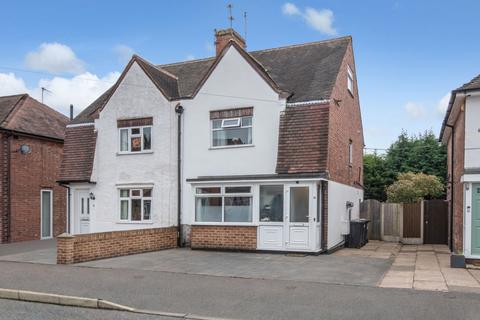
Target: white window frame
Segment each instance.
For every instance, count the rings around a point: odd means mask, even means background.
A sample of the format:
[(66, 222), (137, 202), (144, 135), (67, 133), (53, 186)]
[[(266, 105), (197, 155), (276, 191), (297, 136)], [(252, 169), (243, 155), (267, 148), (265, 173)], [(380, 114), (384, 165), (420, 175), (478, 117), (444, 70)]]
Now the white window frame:
[[(40, 224), (40, 235), (41, 239), (49, 239), (53, 238), (53, 190), (51, 189), (41, 189), (40, 192), (40, 219), (41, 217)], [(51, 209), (50, 216), (50, 236), (46, 237), (44, 237), (42, 233), (43, 219), (43, 193), (47, 191), (50, 195), (50, 211)]]
[(347, 88), (349, 92), (353, 95), (354, 85), (354, 79), (353, 72), (349, 65), (347, 65)]
[[(253, 138), (254, 140), (253, 131), (253, 115), (249, 116), (245, 116), (232, 118), (218, 119), (210, 119), (210, 148), (213, 149), (234, 148), (245, 147), (253, 146)], [(244, 144), (234, 145), (214, 146), (213, 143), (214, 131), (220, 131), (225, 129), (229, 129), (232, 128), (251, 128), (251, 142)], [(237, 120), (238, 125), (224, 125), (224, 121), (230, 121), (232, 120)], [(251, 117), (250, 125), (243, 126), (242, 119)], [(217, 120), (221, 120), (221, 125), (218, 129), (213, 127), (213, 122)]]
[[(149, 125), (145, 126), (140, 126), (124, 127), (118, 128), (118, 154), (131, 154), (152, 153), (153, 151), (153, 127), (152, 125)], [(139, 151), (131, 151), (131, 138), (133, 137), (137, 137), (137, 136), (141, 138), (141, 150)], [(143, 132), (145, 128), (150, 128), (150, 149), (144, 149), (144, 141)], [(122, 151), (121, 148), (121, 140), (122, 136), (121, 134), (122, 130), (128, 130), (127, 138), (128, 150), (126, 151)], [(132, 135), (131, 130), (136, 128), (140, 129), (140, 134), (133, 134)]]
[[(153, 194), (154, 190), (152, 185), (145, 186), (121, 186), (117, 187), (118, 199), (118, 210), (117, 208), (118, 216), (118, 222), (121, 223), (138, 224), (153, 223)], [(141, 199), (141, 220), (131, 220), (132, 210), (132, 199)], [(121, 219), (121, 202), (127, 200), (128, 200), (128, 210), (127, 219)], [(150, 219), (144, 219), (144, 200), (150, 200)], [(143, 197), (143, 189), (151, 189), (152, 196), (148, 197)], [(121, 197), (121, 190), (129, 190), (129, 197)], [(132, 190), (140, 190), (142, 196), (132, 196)]]
[[(194, 224), (201, 225), (249, 225), (247, 226), (255, 225), (254, 220), (255, 220), (254, 195), (254, 186), (247, 184), (243, 184), (239, 185), (201, 185), (195, 186), (194, 191)], [(247, 222), (225, 222), (225, 197), (250, 197), (250, 203), (252, 212), (251, 221)], [(210, 197), (222, 199), (222, 210), (221, 221), (215, 222), (204, 222), (196, 220), (196, 199), (199, 198), (210, 198)], [(250, 193), (226, 193), (225, 190), (230, 187), (250, 187)], [(197, 193), (197, 189), (201, 189), (203, 188), (220, 188), (220, 193)]]

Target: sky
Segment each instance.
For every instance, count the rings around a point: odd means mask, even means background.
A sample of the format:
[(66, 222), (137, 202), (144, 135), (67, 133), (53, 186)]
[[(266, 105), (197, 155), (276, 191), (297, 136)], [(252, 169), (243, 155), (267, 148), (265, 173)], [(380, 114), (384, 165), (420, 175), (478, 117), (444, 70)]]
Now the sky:
[(27, 92), (40, 101), (42, 86), (51, 92), (44, 92), (44, 103), (66, 114), (72, 102), (77, 114), (115, 82), (133, 53), (138, 54), (153, 63), (160, 64), (214, 56), (213, 38), (214, 30), (229, 27), (227, 4), (233, 3), (234, 28), (244, 35), (243, 12), (247, 12), (247, 41), (248, 51), (328, 39), (348, 35), (353, 36), (353, 41), (366, 148), (386, 149), (404, 129), (412, 135), (431, 130), (438, 135), (450, 92), (480, 73), (480, 42), (478, 38), (478, 16), (480, 1), (378, 0), (284, 1), (256, 0), (248, 1), (200, 0), (166, 1), (95, 1), (89, 0), (75, 1), (3, 1), (1, 6), (3, 11), (0, 29), (0, 96)]

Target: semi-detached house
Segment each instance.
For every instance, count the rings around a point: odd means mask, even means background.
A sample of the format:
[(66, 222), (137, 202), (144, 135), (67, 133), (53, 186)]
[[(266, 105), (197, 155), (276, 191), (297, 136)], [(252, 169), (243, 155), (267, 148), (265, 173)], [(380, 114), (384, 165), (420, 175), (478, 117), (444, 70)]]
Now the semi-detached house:
[(364, 143), (352, 42), (349, 37), (249, 52), (242, 37), (232, 29), (216, 31), (216, 57), (163, 65), (153, 65), (135, 54), (114, 85), (68, 124), (60, 182), (69, 187), (69, 231), (72, 235), (121, 231), (125, 237), (140, 230), (165, 228), (176, 237), (178, 225), (180, 245), (188, 244), (193, 248), (322, 252), (342, 245), (349, 228), (348, 220), (359, 217), (359, 204), (363, 197), (362, 159)]

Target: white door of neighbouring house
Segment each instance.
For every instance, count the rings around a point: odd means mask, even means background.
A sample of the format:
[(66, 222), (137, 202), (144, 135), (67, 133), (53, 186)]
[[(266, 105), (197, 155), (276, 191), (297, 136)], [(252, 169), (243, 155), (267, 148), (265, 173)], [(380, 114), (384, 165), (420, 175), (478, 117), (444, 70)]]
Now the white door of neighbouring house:
[(89, 233), (90, 227), (90, 204), (89, 191), (87, 190), (76, 191), (76, 202), (77, 224), (78, 228), (76, 228), (77, 232), (81, 234), (85, 233)]
[(47, 239), (52, 238), (52, 229), (53, 225), (52, 212), (53, 212), (52, 207), (52, 190), (41, 190), (41, 228), (41, 239)]
[(310, 188), (308, 185), (295, 185), (286, 187), (285, 224), (286, 249), (307, 250), (312, 246), (310, 242), (316, 225), (312, 223), (313, 218), (310, 214), (311, 208), (310, 197), (311, 199)]

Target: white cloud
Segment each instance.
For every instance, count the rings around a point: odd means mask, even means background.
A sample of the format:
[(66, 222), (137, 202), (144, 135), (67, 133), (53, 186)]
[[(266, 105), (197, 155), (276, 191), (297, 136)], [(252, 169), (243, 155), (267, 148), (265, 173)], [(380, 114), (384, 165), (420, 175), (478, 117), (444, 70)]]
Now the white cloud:
[(445, 114), (447, 110), (450, 98), (450, 93), (448, 93), (440, 99), (437, 105), (437, 108), (438, 112), (442, 115), (446, 115)]
[(425, 117), (427, 114), (426, 110), (424, 106), (415, 102), (407, 102), (405, 106), (405, 109), (407, 113), (411, 118), (415, 119), (419, 119)]
[(60, 77), (54, 77), (50, 79), (42, 79), (32, 88), (28, 88), (22, 79), (16, 77), (13, 73), (5, 74), (0, 73), (0, 95), (7, 95), (23, 93), (27, 93), (39, 101), (41, 100), (41, 86), (46, 88), (52, 93), (46, 93), (44, 97), (44, 103), (68, 116), (70, 104), (74, 104), (75, 114), (77, 114), (97, 98), (112, 85), (119, 78), (120, 72), (112, 72), (103, 77), (87, 72), (70, 78)]
[(288, 15), (301, 15), (301, 13), (299, 9), (295, 4), (286, 2), (282, 7), (282, 10), (283, 14)]
[(318, 10), (311, 8), (306, 8), (304, 18), (309, 26), (316, 30), (320, 32), (328, 35), (332, 35), (332, 36), (337, 34), (337, 30), (333, 27), (334, 17), (333, 11), (326, 9)]
[(118, 61), (123, 64), (127, 63), (131, 58), (135, 51), (134, 49), (128, 46), (123, 44), (119, 44), (114, 47), (113, 50), (117, 56), (118, 57)]
[(326, 9), (319, 9), (319, 10), (309, 7), (308, 7), (303, 11), (298, 8), (295, 4), (286, 2), (282, 7), (282, 14), (289, 16), (301, 16), (305, 23), (313, 29), (327, 35), (333, 36), (337, 34), (337, 29), (333, 26), (334, 20), (334, 14), (332, 10)]
[(27, 54), (25, 58), (25, 63), (28, 68), (39, 71), (46, 71), (54, 73), (64, 73), (79, 74), (85, 72), (84, 62), (77, 57), (71, 48), (66, 45), (58, 43), (42, 43), (38, 49)]
[(24, 79), (17, 78), (14, 73), (0, 73), (0, 96), (19, 94), (28, 92), (28, 90), (23, 80)]

